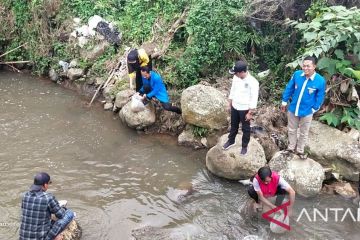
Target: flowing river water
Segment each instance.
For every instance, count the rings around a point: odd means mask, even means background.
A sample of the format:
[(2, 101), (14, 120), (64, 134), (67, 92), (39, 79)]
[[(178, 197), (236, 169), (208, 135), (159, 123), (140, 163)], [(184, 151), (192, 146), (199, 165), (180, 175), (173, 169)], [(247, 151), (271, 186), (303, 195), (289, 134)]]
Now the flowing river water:
[[(245, 187), (235, 181), (229, 181), (215, 177), (206, 170), (205, 161), (205, 151), (197, 151), (177, 146), (176, 139), (171, 137), (140, 134), (122, 124), (116, 115), (101, 110), (101, 106), (86, 107), (86, 101), (73, 92), (48, 81), (35, 78), (30, 76), (4, 72), (0, 72), (0, 172), (1, 176), (0, 193), (0, 239), (18, 239), (20, 215), (21, 196), (31, 185), (35, 172), (46, 171), (51, 175), (53, 182), (49, 190), (59, 199), (68, 199), (68, 207), (76, 211), (78, 221), (83, 230), (82, 240), (156, 239), (330, 239), (359, 239), (359, 224), (357, 217), (357, 208), (349, 201), (337, 196), (323, 194), (316, 198), (310, 199), (297, 198), (291, 222), (291, 230), (282, 235), (271, 234), (268, 222), (250, 211)], [(324, 215), (328, 211), (328, 217), (313, 219), (314, 208)], [(305, 210), (308, 214), (299, 215)], [(334, 208), (341, 208), (335, 212)]]

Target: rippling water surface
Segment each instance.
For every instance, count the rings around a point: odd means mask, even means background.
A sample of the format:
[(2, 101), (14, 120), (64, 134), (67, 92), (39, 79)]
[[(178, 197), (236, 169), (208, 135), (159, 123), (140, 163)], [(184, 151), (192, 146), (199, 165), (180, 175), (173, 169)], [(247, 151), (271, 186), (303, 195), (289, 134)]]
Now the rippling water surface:
[(298, 197), (292, 220), (292, 230), (282, 236), (270, 234), (268, 222), (250, 212), (245, 187), (238, 183), (217, 178), (208, 173), (204, 164), (205, 152), (193, 150), (177, 146), (176, 139), (165, 136), (148, 136), (139, 134), (123, 125), (116, 116), (109, 112), (103, 112), (99, 106), (86, 107), (86, 100), (82, 99), (74, 93), (50, 82), (12, 73), (0, 72), (0, 172), (1, 176), (0, 195), (0, 239), (18, 239), (21, 196), (31, 184), (34, 174), (39, 171), (48, 171), (54, 181), (49, 190), (59, 199), (68, 199), (68, 206), (77, 213), (78, 220), (83, 229), (83, 239), (105, 240), (140, 239), (358, 239), (359, 223), (347, 216), (340, 222), (344, 214), (340, 211), (338, 221), (330, 214), (327, 222), (318, 218), (316, 222), (303, 216), (298, 222), (298, 217), (304, 207), (310, 214), (312, 219), (313, 207), (323, 211), (327, 208), (349, 208), (355, 214), (357, 209), (351, 203), (336, 196), (324, 195), (318, 198), (307, 200)]

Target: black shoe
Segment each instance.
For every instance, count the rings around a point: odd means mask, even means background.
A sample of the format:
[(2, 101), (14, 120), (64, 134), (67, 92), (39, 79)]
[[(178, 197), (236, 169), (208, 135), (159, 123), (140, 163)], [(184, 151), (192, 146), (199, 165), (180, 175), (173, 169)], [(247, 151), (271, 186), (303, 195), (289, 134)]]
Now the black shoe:
[(241, 155), (245, 155), (247, 152), (247, 147), (242, 147), (242, 148), (240, 152)]
[(295, 152), (295, 151), (291, 149), (287, 149), (282, 152), (282, 153), (286, 155), (294, 154)]
[(234, 142), (230, 142), (229, 140), (223, 145), (222, 149), (223, 147), (223, 150), (227, 150), (228, 149), (234, 145), (235, 145), (235, 140)]

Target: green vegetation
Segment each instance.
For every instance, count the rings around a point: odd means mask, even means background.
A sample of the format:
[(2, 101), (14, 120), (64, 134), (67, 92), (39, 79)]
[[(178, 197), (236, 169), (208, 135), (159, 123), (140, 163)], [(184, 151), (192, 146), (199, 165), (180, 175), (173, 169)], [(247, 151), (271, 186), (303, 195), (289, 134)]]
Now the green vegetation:
[[(235, 61), (240, 59), (248, 61), (253, 74), (270, 69), (270, 74), (260, 81), (263, 92), (267, 93), (264, 100), (278, 103), (281, 93), (291, 74), (305, 55), (313, 55), (319, 58), (318, 67), (326, 77), (330, 81), (333, 74), (337, 74), (338, 79), (351, 79), (349, 89), (354, 86), (359, 88), (360, 18), (360, 9), (340, 6), (328, 7), (328, 0), (313, 0), (310, 8), (304, 13), (297, 14), (298, 20), (285, 22), (267, 17), (265, 22), (257, 15), (253, 15), (249, 2), (244, 0), (81, 0), (63, 1), (59, 0), (3, 0), (0, 4), (0, 21), (4, 24), (0, 30), (0, 51), (4, 52), (26, 43), (24, 47), (10, 53), (3, 60), (31, 60), (34, 74), (46, 74), (50, 67), (57, 69), (59, 60), (69, 61), (74, 59), (93, 76), (104, 77), (123, 52), (125, 46), (137, 47), (146, 42), (151, 42), (159, 48), (166, 46), (165, 40), (171, 39), (165, 55), (155, 61), (155, 67), (163, 76), (169, 88), (182, 89), (204, 80), (211, 83), (220, 77), (228, 76), (227, 70)], [(87, 60), (79, 47), (68, 41), (69, 34), (74, 30), (73, 18), (78, 17), (84, 25), (92, 15), (98, 15), (114, 23), (122, 34), (122, 44), (117, 55), (113, 48), (109, 48), (95, 61)], [(344, 94), (349, 95), (351, 90), (336, 94), (336, 82), (328, 82), (334, 93), (329, 97), (327, 111), (321, 119), (334, 126), (357, 126), (358, 117), (355, 106), (349, 103), (342, 106), (335, 104), (333, 97), (344, 101)], [(168, 31), (183, 13), (187, 13), (185, 21), (174, 30), (174, 36), (169, 38)], [(84, 47), (88, 52), (98, 42), (91, 41)], [(273, 15), (277, 14), (274, 7), (263, 10), (268, 14), (274, 11)], [(255, 6), (268, 6), (259, 0)], [(256, 9), (256, 14), (262, 13), (261, 9)], [(203, 130), (194, 130), (201, 135)], [(125, 87), (121, 83), (116, 89)]]
[(193, 125), (191, 127), (193, 135), (196, 137), (202, 138), (207, 136), (209, 132), (209, 129)]

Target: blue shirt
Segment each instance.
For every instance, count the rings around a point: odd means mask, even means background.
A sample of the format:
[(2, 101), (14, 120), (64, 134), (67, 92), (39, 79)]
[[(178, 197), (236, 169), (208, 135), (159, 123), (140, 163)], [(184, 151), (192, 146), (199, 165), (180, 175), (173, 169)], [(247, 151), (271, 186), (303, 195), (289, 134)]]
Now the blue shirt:
[(160, 102), (164, 103), (168, 103), (169, 101), (168, 93), (161, 77), (159, 74), (153, 71), (150, 71), (150, 79), (145, 79), (147, 78), (142, 77), (143, 86), (142, 87), (139, 91), (142, 93), (144, 93), (144, 86), (147, 85), (151, 87), (151, 91), (145, 95), (150, 99), (153, 97), (157, 98)]
[(307, 79), (303, 71), (304, 70), (297, 70), (293, 75), (291, 79), (287, 85), (283, 93), (282, 98), (283, 104), (286, 104), (289, 100), (291, 98), (290, 104), (288, 108), (289, 111), (295, 114), (295, 116), (302, 117), (312, 114), (320, 109), (325, 97), (326, 83), (325, 79), (319, 74), (315, 72), (311, 77)]
[(23, 198), (21, 207), (22, 211), (20, 233), (20, 240), (49, 240), (54, 239), (59, 232), (60, 229), (52, 228), (51, 221), (51, 214), (55, 214), (58, 219), (62, 219), (64, 217), (66, 210), (60, 207), (58, 202), (52, 194), (42, 191), (34, 192), (28, 191), (30, 192), (25, 193)]

